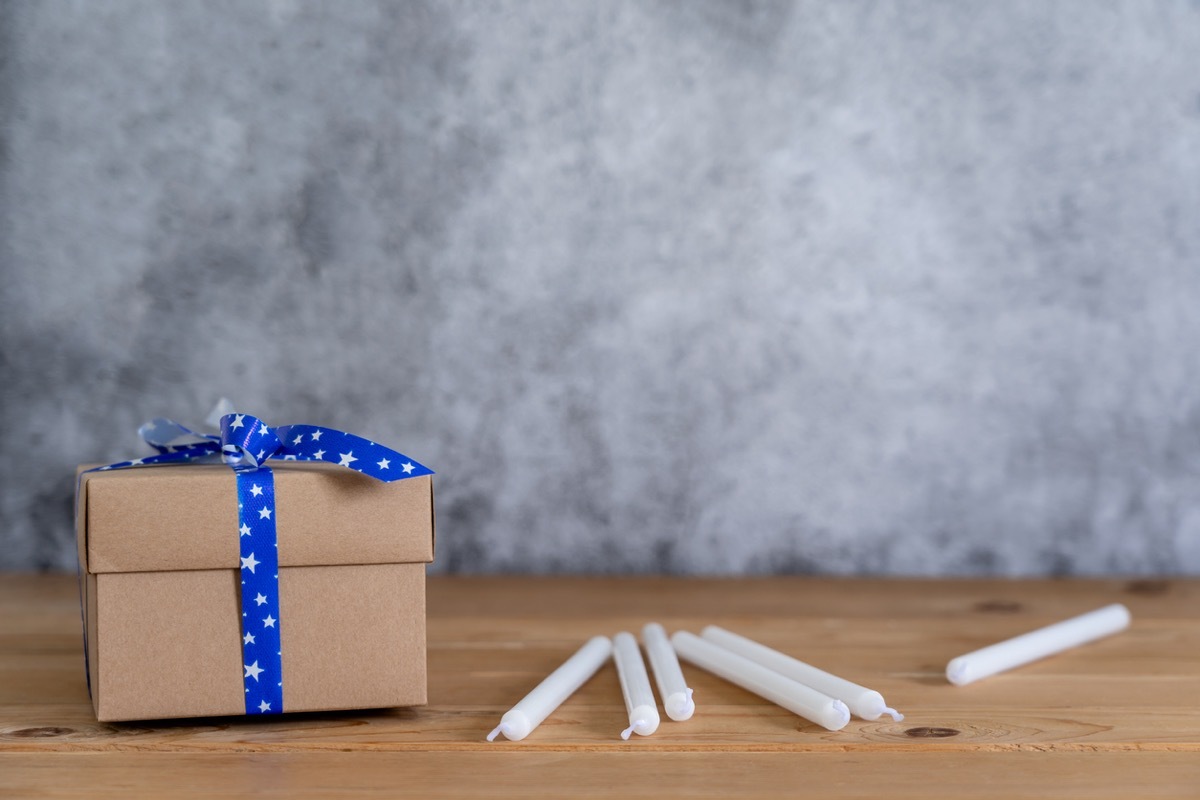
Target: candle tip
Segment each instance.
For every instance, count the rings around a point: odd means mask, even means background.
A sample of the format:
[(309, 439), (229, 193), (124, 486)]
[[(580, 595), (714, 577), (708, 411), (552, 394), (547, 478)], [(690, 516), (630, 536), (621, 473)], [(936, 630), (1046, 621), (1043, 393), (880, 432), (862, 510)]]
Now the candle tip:
[(833, 699), (830, 708), (833, 712), (835, 718), (821, 724), (829, 730), (835, 731), (840, 730), (846, 726), (850, 720), (851, 714), (847, 705), (842, 701), (838, 699)]
[(635, 728), (635, 725), (632, 725), (623, 731), (622, 731), (620, 735), (623, 740), (629, 740)]
[(894, 721), (897, 722), (903, 721), (904, 715), (896, 710), (889, 707), (885, 707), (883, 712), (891, 715)]
[(488, 742), (493, 742), (501, 731), (504, 726), (501, 724), (491, 731), (486, 738)]
[(969, 662), (962, 657), (953, 659), (947, 666), (946, 675), (949, 682), (956, 685), (963, 685), (970, 682), (969, 675)]

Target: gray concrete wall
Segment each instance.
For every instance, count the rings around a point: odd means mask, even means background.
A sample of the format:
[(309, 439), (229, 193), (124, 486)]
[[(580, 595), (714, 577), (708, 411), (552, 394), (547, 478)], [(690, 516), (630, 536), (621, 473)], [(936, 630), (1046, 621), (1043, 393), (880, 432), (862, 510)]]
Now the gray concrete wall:
[(73, 568), (69, 512), (73, 465), (140, 453), (134, 429), (152, 415), (199, 421), (222, 393), (270, 421), (327, 423), (395, 445), (438, 470), (439, 571), (762, 572), (1013, 574), (1200, 572), (1200, 3), (508, 2), (500, 3), (26, 2), (0, 4), (0, 329), (3, 339), (0, 568)]

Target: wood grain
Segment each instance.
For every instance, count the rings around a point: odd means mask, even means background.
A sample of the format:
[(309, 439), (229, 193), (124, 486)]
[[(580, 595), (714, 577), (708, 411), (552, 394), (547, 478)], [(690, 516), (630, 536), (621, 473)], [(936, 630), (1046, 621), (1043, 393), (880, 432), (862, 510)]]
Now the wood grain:
[[(434, 578), (429, 581), (429, 707), (360, 713), (287, 715), (273, 720), (229, 718), (156, 723), (100, 724), (92, 714), (83, 677), (77, 591), (74, 577), (4, 576), (0, 578), (0, 796), (59, 797), (121, 795), (209, 796), (250, 792), (301, 797), (348, 795), (403, 786), (427, 797), (525, 794), (531, 774), (545, 779), (537, 794), (641, 797), (670, 786), (667, 796), (783, 796), (802, 785), (824, 796), (928, 796), (933, 774), (940, 789), (978, 796), (1196, 797), (1200, 792), (1200, 580), (904, 581), (781, 578), (738, 580), (503, 578)], [(686, 723), (664, 722), (656, 735), (623, 743), (616, 735), (626, 724), (615, 669), (608, 665), (525, 741), (488, 743), (483, 739), (502, 713), (592, 634), (639, 628), (653, 618), (671, 630), (719, 623), (876, 689), (909, 715), (903, 722), (854, 720), (843, 732), (828, 732), (707, 674), (684, 667), (699, 704), (696, 718)], [(967, 687), (951, 687), (941, 674), (947, 659), (963, 651), (1115, 601), (1129, 605), (1135, 624), (1123, 634)]]
[(249, 796), (268, 798), (395, 797), (433, 798), (562, 797), (595, 798), (853, 798), (962, 797), (983, 800), (1161, 798), (1194, 798), (1200, 781), (1200, 762), (1165, 753), (982, 753), (954, 758), (934, 752), (907, 754), (857, 752), (784, 756), (774, 754), (593, 752), (558, 753), (533, 751), (509, 753), (379, 753), (183, 754), (179, 753), (39, 754), (0, 754), (0, 796), (27, 798), (92, 798), (100, 796), (198, 798)]

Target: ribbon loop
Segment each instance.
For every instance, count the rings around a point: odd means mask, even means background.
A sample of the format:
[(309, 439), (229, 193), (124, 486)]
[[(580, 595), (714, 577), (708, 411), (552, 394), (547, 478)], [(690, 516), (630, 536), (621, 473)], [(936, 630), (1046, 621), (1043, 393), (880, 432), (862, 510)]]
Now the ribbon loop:
[(278, 453), (281, 443), (279, 437), (260, 419), (248, 414), (227, 414), (221, 418), (221, 432), (220, 439), (222, 456), (226, 463), (232, 467), (258, 468), (267, 460)]
[(172, 420), (161, 418), (155, 418), (143, 424), (138, 430), (144, 441), (161, 453), (168, 453), (192, 448), (198, 445), (208, 445), (217, 441), (217, 437), (196, 432)]

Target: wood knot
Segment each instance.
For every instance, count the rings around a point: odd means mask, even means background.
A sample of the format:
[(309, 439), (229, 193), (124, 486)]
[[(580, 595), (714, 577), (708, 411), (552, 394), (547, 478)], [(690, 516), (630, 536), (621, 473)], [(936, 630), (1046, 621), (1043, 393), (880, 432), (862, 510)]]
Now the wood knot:
[(945, 738), (959, 735), (960, 731), (952, 728), (938, 727), (915, 727), (906, 730), (905, 734), (910, 737), (915, 738)]
[(1021, 611), (1023, 607), (1021, 603), (1015, 601), (993, 600), (977, 602), (974, 607), (974, 611), (986, 613), (1015, 613)]
[(1147, 596), (1156, 596), (1166, 594), (1169, 590), (1169, 582), (1164, 580), (1146, 579), (1141, 580), (1134, 580), (1127, 583), (1124, 590), (1130, 593)]
[(48, 738), (67, 735), (74, 733), (73, 729), (63, 727), (51, 726), (35, 727), (15, 730), (10, 733), (11, 736), (23, 738)]

